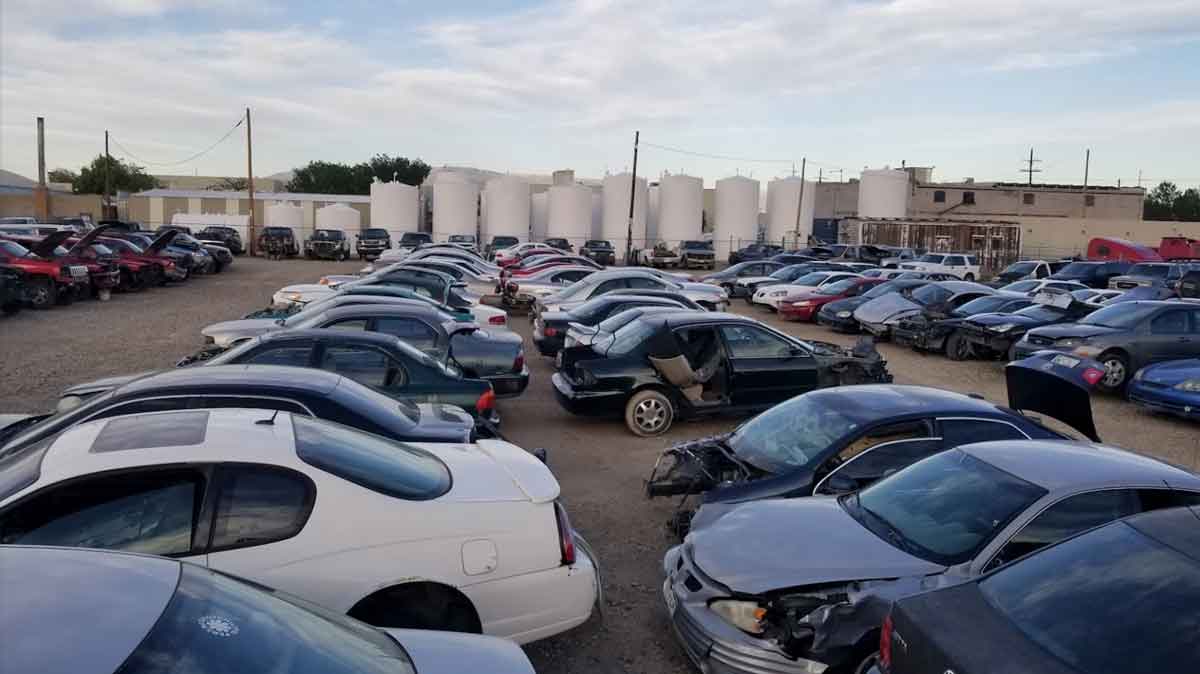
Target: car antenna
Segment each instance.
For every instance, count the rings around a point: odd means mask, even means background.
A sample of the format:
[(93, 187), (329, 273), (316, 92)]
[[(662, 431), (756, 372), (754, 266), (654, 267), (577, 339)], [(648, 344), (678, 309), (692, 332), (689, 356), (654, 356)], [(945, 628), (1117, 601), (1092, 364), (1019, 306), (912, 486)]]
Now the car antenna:
[(276, 409), (270, 418), (256, 420), (255, 423), (257, 425), (262, 425), (273, 426), (276, 418), (280, 411), (279, 409)]

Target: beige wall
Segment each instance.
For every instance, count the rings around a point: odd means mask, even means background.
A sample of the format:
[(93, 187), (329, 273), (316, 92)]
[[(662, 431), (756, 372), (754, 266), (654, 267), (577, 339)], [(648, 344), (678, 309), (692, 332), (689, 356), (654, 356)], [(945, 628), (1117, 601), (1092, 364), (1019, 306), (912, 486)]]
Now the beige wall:
[(1184, 236), (1200, 240), (1200, 222), (1142, 221), (1092, 219), (1020, 217), (1015, 219), (1024, 227), (1022, 255), (1027, 258), (1043, 258), (1084, 254), (1088, 243), (1093, 237), (1113, 237), (1125, 239), (1148, 245), (1157, 246), (1163, 236)]
[[(158, 175), (157, 175), (155, 177), (163, 188), (167, 189), (188, 190), (206, 190), (218, 185), (227, 178), (219, 176)], [(255, 191), (272, 192), (278, 192), (284, 190), (284, 182), (268, 178), (256, 177), (254, 181)], [(237, 176), (238, 180), (243, 176)]]
[[(79, 195), (50, 192), (49, 196), (50, 206), (50, 216), (55, 217), (70, 217), (88, 213), (95, 220), (100, 219), (102, 211), (102, 200), (100, 195), (80, 194)], [(0, 194), (0, 216), (35, 216), (32, 192), (26, 193)]]
[[(1026, 189), (1019, 187), (994, 187), (982, 185), (933, 185), (916, 186), (910, 199), (909, 214), (914, 217), (969, 217), (990, 218), (1022, 216), (1035, 216), (1104, 219), (1135, 221), (1142, 218), (1144, 194), (1141, 190), (1097, 191), (1085, 194), (1079, 190), (1040, 188)], [(975, 205), (962, 204), (964, 192), (974, 192)], [(934, 202), (936, 192), (945, 193), (945, 202)], [(1094, 198), (1094, 206), (1085, 206), (1085, 199), (1088, 194)], [(1033, 195), (1033, 204), (1025, 204), (1025, 194)]]
[(849, 182), (833, 183), (823, 182), (817, 184), (815, 193), (814, 212), (814, 218), (823, 219), (851, 217), (857, 214), (859, 182)]

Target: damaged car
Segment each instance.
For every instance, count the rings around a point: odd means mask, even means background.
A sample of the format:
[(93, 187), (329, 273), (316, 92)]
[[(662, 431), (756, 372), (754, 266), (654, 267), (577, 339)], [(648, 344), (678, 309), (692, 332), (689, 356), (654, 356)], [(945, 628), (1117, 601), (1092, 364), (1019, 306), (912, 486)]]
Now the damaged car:
[(865, 672), (876, 663), (881, 626), (895, 599), (964, 582), (1026, 554), (1080, 532), (1135, 513), (1200, 500), (1200, 476), (1149, 457), (1101, 445), (1049, 440), (1008, 440), (966, 445), (930, 456), (862, 490), (840, 496), (770, 500), (731, 506), (705, 526), (696, 528), (664, 557), (663, 601), (678, 638), (689, 658), (704, 672)]
[(681, 443), (666, 449), (656, 462), (647, 484), (647, 497), (681, 497), (675, 512), (667, 524), (669, 531), (682, 538), (693, 524), (693, 502), (698, 496), (701, 504), (734, 503), (768, 498), (842, 494), (858, 489), (925, 457), (962, 444), (984, 440), (1063, 439), (1069, 437), (1047, 427), (1026, 412), (1048, 415), (1092, 440), (1098, 440), (1090, 405), (1090, 388), (1105, 374), (1100, 363), (1077, 358), (1055, 358), (1055, 354), (1042, 354), (1006, 367), (1009, 398), (1007, 408), (979, 398), (930, 387), (885, 385), (828, 388), (797, 396), (743, 423), (732, 432)]
[(1012, 313), (991, 313), (975, 315), (963, 321), (958, 330), (976, 357), (1006, 357), (1010, 362), (1021, 357), (1015, 347), (1029, 330), (1039, 327), (1074, 322), (1097, 310), (1095, 306), (1079, 300), (1068, 292), (1047, 289), (1034, 298), (1035, 304)]
[(995, 294), (977, 298), (947, 312), (929, 309), (903, 319), (892, 330), (891, 338), (894, 343), (911, 346), (914, 350), (946, 354), (951, 360), (965, 360), (973, 357), (973, 347), (959, 330), (963, 322), (972, 316), (985, 313), (1008, 314), (1033, 305), (1033, 299), (1024, 294), (1000, 291)]
[(796, 339), (751, 318), (732, 314), (692, 311), (640, 317), (617, 331), (610, 341), (564, 352), (559, 369), (552, 378), (557, 400), (564, 409), (576, 415), (623, 418), (630, 431), (642, 437), (661, 435), (678, 419), (719, 414), (753, 413), (810, 390), (831, 386), (892, 381), (884, 360), (869, 342), (852, 350), (837, 345)]
[(892, 278), (874, 287), (860, 295), (832, 301), (822, 306), (817, 313), (816, 322), (839, 332), (855, 333), (860, 331), (860, 326), (854, 318), (854, 312), (859, 307), (871, 301), (892, 293), (910, 293), (921, 286), (928, 285), (930, 281), (922, 279), (900, 279)]
[(895, 292), (863, 304), (854, 311), (853, 316), (863, 330), (881, 339), (889, 337), (892, 328), (905, 318), (928, 311), (946, 312), (982, 296), (994, 294), (996, 290), (974, 281), (937, 281), (908, 292)]

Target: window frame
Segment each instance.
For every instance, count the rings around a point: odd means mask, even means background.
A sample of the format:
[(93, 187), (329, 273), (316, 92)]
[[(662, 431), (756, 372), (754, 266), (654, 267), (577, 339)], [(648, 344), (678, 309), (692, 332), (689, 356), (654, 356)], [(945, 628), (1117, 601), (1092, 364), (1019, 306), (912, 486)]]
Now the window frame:
[[(204, 497), (205, 507), (201, 507), (201, 516), (207, 515), (207, 537), (202, 548), (202, 554), (208, 554), (273, 544), (294, 538), (304, 531), (315, 507), (316, 491), (315, 481), (308, 475), (292, 468), (277, 465), (248, 462), (222, 462), (211, 465), (209, 485)], [(254, 470), (285, 475), (291, 478), (298, 478), (305, 488), (305, 497), (302, 507), (303, 516), (299, 518), (299, 524), (295, 531), (286, 536), (251, 543), (214, 546), (213, 542), (216, 535), (216, 521), (223, 491), (232, 483), (231, 476), (239, 470)]]
[[(432, 348), (439, 350), (448, 345), (450, 336), (439, 325), (435, 325), (418, 316), (406, 315), (399, 316), (375, 316), (371, 318), (365, 331), (404, 340), (408, 343), (407, 339), (391, 333), (379, 330), (379, 322), (386, 320), (408, 320), (415, 321), (423, 325), (433, 333), (433, 343)], [(325, 340), (323, 346), (330, 346), (329, 340)], [(414, 348), (419, 348), (413, 345)]]
[(945, 190), (935, 190), (933, 193), (933, 203), (945, 203), (947, 199)]
[(390, 389), (394, 383), (389, 384), (385, 377), (385, 382), (378, 387), (361, 382), (346, 374), (323, 367), (325, 356), (329, 348), (342, 349), (348, 348), (375, 351), (382, 355), (389, 364), (393, 365), (402, 377), (406, 387), (412, 380), (409, 372), (402, 362), (385, 349), (379, 346), (372, 344), (353, 343), (349, 344), (336, 343), (332, 340), (324, 340), (319, 343), (319, 349), (314, 349), (314, 368), (345, 378), (372, 389), (379, 388)]
[(973, 191), (964, 191), (962, 194), (961, 205), (976, 205), (976, 193)]
[(1036, 197), (1035, 193), (1031, 192), (1024, 192), (1023, 195), (1023, 205), (1027, 205), (1029, 206), (1036, 205)]
[[(945, 435), (945, 430), (942, 423), (949, 421), (958, 421), (981, 422), (994, 423), (1008, 426), (1015, 430), (1022, 435), (1025, 440), (1032, 439), (1025, 430), (1008, 420), (985, 417), (959, 416), (938, 416), (935, 420), (937, 424), (936, 434), (944, 439)], [(1020, 439), (1013, 439), (1001, 441), (1014, 441)], [(958, 447), (963, 445), (956, 445), (953, 447)]]
[[(889, 426), (905, 423), (919, 423), (926, 426), (927, 436), (884, 441), (870, 446), (851, 457), (843, 461), (823, 476), (812, 488), (812, 495), (818, 495), (820, 489), (829, 478), (860, 458), (880, 448), (905, 443), (934, 441), (939, 442), (943, 440), (940, 434), (940, 429), (935, 427), (934, 420), (925, 416), (917, 419), (901, 420), (892, 420), (870, 427), (850, 440), (845, 441), (839, 450), (822, 461), (822, 466), (853, 444), (872, 433)], [(944, 450), (939, 449), (929, 456)]]
[[(726, 357), (731, 363), (740, 360), (784, 359), (789, 357), (802, 358), (812, 358), (812, 353), (800, 346), (784, 335), (774, 331), (763, 325), (737, 322), (724, 322), (714, 324), (718, 337), (722, 344)], [(765, 333), (782, 342), (789, 347), (788, 353), (775, 356), (762, 355), (758, 356), (737, 356), (731, 345), (731, 340), (726, 337), (725, 330), (738, 328), (753, 330)]]
[[(1147, 333), (1152, 336), (1161, 337), (1185, 337), (1196, 333), (1193, 326), (1193, 312), (1188, 310), (1186, 306), (1181, 307), (1171, 307), (1157, 313), (1147, 319), (1145, 324)], [(1154, 325), (1159, 319), (1163, 318), (1175, 313), (1182, 314), (1184, 323), (1182, 332), (1159, 332), (1155, 330)]]

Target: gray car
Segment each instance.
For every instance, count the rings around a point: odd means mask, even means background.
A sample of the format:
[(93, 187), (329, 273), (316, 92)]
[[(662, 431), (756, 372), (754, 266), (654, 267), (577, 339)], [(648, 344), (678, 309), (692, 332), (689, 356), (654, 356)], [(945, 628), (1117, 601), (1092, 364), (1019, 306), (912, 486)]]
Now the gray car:
[(195, 674), (222, 674), (226, 672), (321, 672), (327, 674), (532, 674), (534, 669), (516, 644), (492, 637), (434, 631), (375, 628), (263, 586), (251, 584), (197, 565), (146, 555), (83, 549), (8, 546), (0, 548), (0, 628), (5, 636), (2, 671), (47, 674), (118, 671), (127, 674), (185, 671)]
[(1186, 301), (1143, 301), (1121, 302), (1103, 307), (1075, 323), (1052, 325), (1031, 329), (1014, 347), (1014, 354), (1020, 359), (1038, 350), (1055, 350), (1097, 360), (1105, 365), (1106, 375), (1097, 385), (1107, 392), (1118, 392), (1128, 384), (1130, 377), (1144, 366), (1163, 361), (1200, 357), (1200, 302)]
[(1096, 444), (1037, 440), (987, 442), (951, 449), (918, 462), (858, 492), (838, 497), (812, 497), (702, 506), (689, 536), (665, 555), (663, 597), (677, 636), (687, 655), (707, 674), (820, 672), (829, 668), (862, 673), (874, 663), (881, 623), (892, 601), (901, 596), (961, 582), (1078, 532), (1137, 512), (1200, 502), (1200, 476), (1145, 456)]
[(728, 308), (729, 302), (728, 294), (720, 287), (707, 284), (679, 281), (652, 271), (615, 269), (595, 272), (551, 295), (537, 298), (533, 314), (538, 315), (545, 311), (568, 311), (592, 298), (609, 292), (632, 289), (642, 289), (672, 291), (678, 292), (710, 311), (723, 311)]

